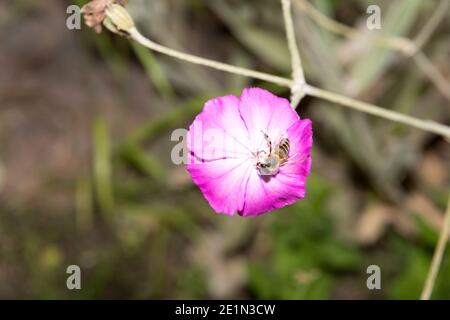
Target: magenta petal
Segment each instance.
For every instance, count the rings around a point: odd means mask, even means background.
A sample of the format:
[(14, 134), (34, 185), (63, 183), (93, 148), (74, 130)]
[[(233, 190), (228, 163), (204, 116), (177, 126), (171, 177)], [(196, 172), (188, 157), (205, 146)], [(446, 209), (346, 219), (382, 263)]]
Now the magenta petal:
[(248, 147), (249, 143), (249, 135), (238, 109), (239, 99), (234, 96), (225, 96), (210, 100), (206, 103), (203, 110), (195, 119), (189, 130), (187, 138), (188, 148), (190, 152), (194, 154), (195, 158), (190, 160), (199, 162), (225, 158), (248, 157), (250, 151)]
[(245, 185), (248, 175), (248, 171), (252, 168), (250, 160), (251, 152), (249, 148), (249, 134), (239, 113), (239, 99), (233, 96), (226, 96), (210, 100), (205, 105), (203, 110), (196, 118), (190, 127), (187, 138), (188, 148), (191, 154), (190, 162), (187, 166), (188, 171), (213, 209), (217, 212), (232, 215), (242, 209), (244, 201)]
[(188, 164), (187, 169), (209, 203), (214, 210), (219, 213), (223, 213), (229, 215), (233, 215), (237, 212), (241, 211), (244, 205), (245, 188), (249, 173), (253, 168), (249, 162), (235, 159), (224, 159), (205, 163), (195, 164)]
[(261, 176), (259, 176), (256, 170), (251, 170), (250, 175), (248, 181), (246, 185), (245, 194), (245, 202), (243, 208), (238, 213), (243, 216), (252, 216), (257, 215), (273, 210), (274, 208), (272, 205), (273, 200), (272, 195), (267, 193), (265, 185), (266, 184)]
[(280, 168), (280, 174), (289, 174), (299, 175), (299, 179), (305, 180), (308, 175), (309, 175), (311, 167), (311, 157), (310, 155), (313, 141), (312, 134), (312, 122), (308, 118), (297, 122), (286, 131), (290, 141), (290, 160)]
[(309, 156), (312, 146), (313, 141), (312, 122), (308, 119), (303, 119), (305, 120), (300, 120), (295, 123), (288, 129), (287, 134), (290, 140), (290, 155), (299, 154), (303, 156)]
[(247, 186), (245, 198), (245, 202), (243, 210), (238, 213), (243, 216), (249, 216), (260, 215), (283, 207), (294, 203), (299, 199), (305, 197), (305, 177), (301, 177), (296, 175), (288, 175), (280, 173), (273, 177), (267, 177), (263, 178), (256, 173), (252, 171)]
[(286, 132), (286, 130), (299, 120), (299, 116), (293, 109), (287, 99), (281, 98), (274, 95), (268, 91), (257, 88), (251, 88), (243, 90), (239, 107), (240, 113), (250, 134), (251, 148), (257, 148), (265, 143), (264, 137), (261, 132), (267, 133), (270, 137), (277, 137)]

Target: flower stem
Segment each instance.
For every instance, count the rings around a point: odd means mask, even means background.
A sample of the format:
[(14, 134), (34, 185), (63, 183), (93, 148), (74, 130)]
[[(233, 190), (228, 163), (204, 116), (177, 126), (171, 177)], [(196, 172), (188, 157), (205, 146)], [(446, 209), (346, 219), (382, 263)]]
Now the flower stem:
[(446, 246), (450, 232), (450, 194), (449, 198), (443, 226), (441, 230), (437, 246), (436, 246), (431, 265), (426, 281), (424, 288), (421, 295), (421, 300), (429, 300), (431, 296), (436, 279), (439, 270), (441, 265), (442, 260)]
[(134, 40), (148, 48), (157, 52), (182, 60), (192, 63), (209, 67), (215, 69), (248, 77), (270, 82), (286, 87), (291, 88), (293, 81), (290, 79), (281, 77), (249, 69), (243, 68), (212, 60), (185, 53), (163, 46), (152, 41), (143, 36), (136, 28), (133, 28), (128, 31), (130, 37)]
[(393, 121), (409, 125), (416, 128), (435, 133), (442, 136), (450, 141), (450, 127), (438, 123), (430, 120), (424, 120), (382, 108), (375, 105), (350, 98), (345, 96), (308, 85), (306, 85), (305, 90), (307, 95), (312, 96), (326, 100), (360, 111), (380, 117)]
[(298, 48), (295, 35), (294, 26), (292, 17), (291, 6), (291, 0), (281, 0), (287, 40), (290, 53), (291, 62), (292, 70), (292, 77), (294, 82), (291, 88), (291, 104), (294, 109), (296, 108), (301, 99), (305, 96), (304, 87), (306, 83), (304, 72), (302, 66), (301, 59)]

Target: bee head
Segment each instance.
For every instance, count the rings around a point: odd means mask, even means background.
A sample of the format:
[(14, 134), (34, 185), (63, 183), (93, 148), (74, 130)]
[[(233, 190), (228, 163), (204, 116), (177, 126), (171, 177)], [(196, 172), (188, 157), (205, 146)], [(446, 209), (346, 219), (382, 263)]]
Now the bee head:
[(256, 163), (256, 167), (258, 171), (259, 175), (265, 175), (263, 176), (271, 175), (275, 175), (279, 170), (279, 166), (280, 160), (279, 162), (279, 157), (275, 155), (270, 155), (261, 160)]

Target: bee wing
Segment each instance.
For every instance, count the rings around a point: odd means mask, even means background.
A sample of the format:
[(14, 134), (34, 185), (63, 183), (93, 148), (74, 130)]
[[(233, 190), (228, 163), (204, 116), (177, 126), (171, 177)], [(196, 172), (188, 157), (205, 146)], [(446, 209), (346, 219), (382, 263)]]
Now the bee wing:
[(285, 163), (292, 162), (302, 162), (306, 160), (307, 156), (308, 155), (303, 155), (299, 153), (295, 153), (288, 158)]

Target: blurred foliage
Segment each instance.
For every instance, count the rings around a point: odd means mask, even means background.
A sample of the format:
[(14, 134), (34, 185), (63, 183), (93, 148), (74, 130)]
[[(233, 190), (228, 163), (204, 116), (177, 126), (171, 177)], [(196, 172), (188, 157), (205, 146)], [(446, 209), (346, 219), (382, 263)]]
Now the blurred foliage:
[(271, 242), (271, 257), (260, 262), (251, 263), (249, 271), (250, 286), (256, 297), (263, 299), (325, 299), (330, 298), (330, 294), (333, 283), (333, 278), (341, 272), (347, 272), (358, 271), (362, 261), (358, 250), (342, 241), (338, 241), (333, 233), (333, 226), (327, 206), (329, 195), (331, 191), (329, 186), (315, 176), (310, 176), (308, 183), (308, 201), (299, 203), (287, 208), (281, 209), (279, 213), (281, 218), (273, 223), (270, 229), (272, 233)]
[[(394, 277), (389, 286), (389, 298), (394, 299), (417, 299), (422, 290), (432, 257), (431, 253), (434, 247), (437, 242), (438, 234), (431, 229), (422, 221), (418, 220), (417, 222), (420, 232), (418, 238), (416, 239), (417, 243), (412, 243), (397, 237), (393, 237), (392, 241), (393, 255), (402, 257), (402, 261), (398, 261), (400, 265), (398, 275)], [(443, 260), (438, 278), (436, 282), (432, 298), (450, 300), (450, 271), (449, 267), (450, 259), (448, 255)]]

